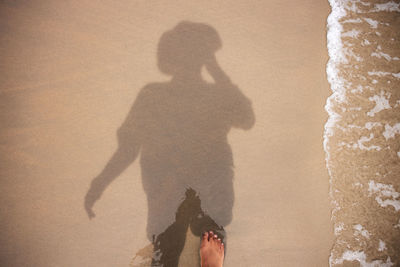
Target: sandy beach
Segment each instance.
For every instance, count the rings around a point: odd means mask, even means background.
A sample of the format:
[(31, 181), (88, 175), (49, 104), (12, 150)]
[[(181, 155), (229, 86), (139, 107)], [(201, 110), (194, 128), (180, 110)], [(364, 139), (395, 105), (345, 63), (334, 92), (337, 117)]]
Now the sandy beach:
[[(225, 132), (225, 146), (231, 149), (224, 159), (233, 161), (230, 197), (230, 220), (224, 222), (227, 244), (225, 266), (328, 266), (333, 239), (329, 193), (329, 180), (323, 145), (324, 128), (328, 115), (324, 108), (327, 97), (331, 94), (325, 71), (328, 55), (326, 44), (326, 21), (330, 8), (328, 1), (193, 1), (3, 1), (0, 5), (1, 47), (0, 117), (1, 123), (0, 138), (1, 266), (16, 266), (149, 266), (152, 247), (148, 234), (149, 195), (143, 182), (145, 170), (139, 156), (120, 172), (94, 205), (95, 218), (89, 219), (84, 207), (84, 200), (93, 179), (100, 174), (121, 143), (118, 132), (146, 84), (167, 83), (172, 77), (161, 72), (157, 62), (159, 41), (162, 35), (184, 21), (207, 24), (218, 33), (223, 46), (215, 53), (217, 62), (240, 93), (241, 104), (249, 100), (255, 123), (234, 125)], [(199, 238), (189, 228), (178, 266), (199, 266), (198, 257)], [(182, 201), (183, 197), (167, 181), (161, 192), (171, 198), (159, 210), (171, 209), (166, 216), (174, 221), (176, 211), (171, 203)], [(151, 224), (162, 229), (171, 223), (164, 217), (153, 216)], [(204, 80), (215, 83), (213, 76), (203, 68)], [(158, 138), (158, 148), (168, 147), (167, 139)], [(170, 94), (152, 103), (158, 107), (169, 98)], [(173, 123), (176, 119), (169, 115), (159, 122)], [(200, 132), (207, 141), (206, 120)], [(178, 97), (179, 104), (192, 103)], [(203, 203), (214, 203), (199, 196)], [(176, 58), (167, 56), (167, 60), (174, 62)]]
[(327, 166), (331, 177), (332, 217), (334, 224), (335, 241), (329, 261), (332, 266), (398, 266), (400, 262), (400, 220), (399, 216), (400, 206), (400, 183), (399, 179), (400, 169), (400, 122), (400, 95), (398, 90), (400, 82), (399, 17), (400, 1), (374, 1), (358, 2), (330, 0), (332, 11), (328, 18), (328, 44), (330, 60), (327, 65), (327, 77), (330, 82), (333, 93), (327, 100), (326, 110), (330, 114), (326, 125), (324, 144), (327, 154)]

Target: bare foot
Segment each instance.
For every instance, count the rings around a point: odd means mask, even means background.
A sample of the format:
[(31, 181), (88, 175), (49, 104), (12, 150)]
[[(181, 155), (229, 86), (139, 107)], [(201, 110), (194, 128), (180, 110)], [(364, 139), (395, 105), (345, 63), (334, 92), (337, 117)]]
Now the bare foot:
[(219, 237), (211, 231), (203, 234), (200, 249), (201, 263), (201, 267), (221, 267), (223, 266), (224, 254), (224, 245)]

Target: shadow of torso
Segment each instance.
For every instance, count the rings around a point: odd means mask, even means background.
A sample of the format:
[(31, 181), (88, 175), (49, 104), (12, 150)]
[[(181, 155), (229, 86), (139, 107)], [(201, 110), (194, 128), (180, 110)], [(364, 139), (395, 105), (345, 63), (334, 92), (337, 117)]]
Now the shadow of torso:
[(164, 231), (174, 220), (179, 204), (183, 201), (187, 188), (192, 188), (200, 198), (202, 210), (212, 218), (218, 225), (225, 226), (231, 221), (234, 196), (233, 187), (233, 163), (232, 152), (226, 136), (232, 127), (250, 128), (254, 122), (250, 101), (240, 92), (238, 88), (230, 83), (216, 84), (210, 84), (203, 81), (173, 81), (169, 82), (149, 84), (142, 89), (126, 119), (118, 131), (119, 146), (127, 149), (141, 145), (141, 155), (140, 162), (144, 189), (146, 193), (148, 202), (148, 223), (147, 232), (150, 239)]

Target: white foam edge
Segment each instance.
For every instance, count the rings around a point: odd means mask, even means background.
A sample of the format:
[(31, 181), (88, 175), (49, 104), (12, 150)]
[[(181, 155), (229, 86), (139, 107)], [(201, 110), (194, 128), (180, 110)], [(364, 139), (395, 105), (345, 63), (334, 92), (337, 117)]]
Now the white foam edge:
[(334, 260), (332, 253), (329, 259), (330, 266), (341, 265), (346, 261), (350, 262), (354, 261), (358, 261), (362, 267), (390, 267), (394, 265), (391, 261), (390, 257), (387, 257), (386, 262), (381, 260), (374, 260), (370, 262), (367, 261), (367, 257), (364, 251), (357, 251), (345, 250), (339, 259)]
[(341, 120), (341, 116), (333, 110), (333, 102), (336, 102), (340, 103), (345, 102), (345, 93), (344, 80), (339, 78), (337, 65), (347, 62), (343, 52), (343, 44), (341, 39), (341, 35), (343, 31), (343, 27), (338, 21), (346, 15), (346, 11), (341, 1), (329, 0), (331, 7), (331, 12), (327, 19), (327, 44), (329, 59), (326, 66), (327, 79), (330, 85), (332, 93), (327, 99), (325, 106), (325, 109), (328, 114), (328, 119), (324, 127), (323, 145), (325, 152), (325, 158), (327, 170), (329, 175), (330, 189), (329, 193), (333, 207), (331, 216), (333, 220), (336, 209), (341, 209), (333, 198), (332, 185), (332, 176), (331, 169), (329, 165), (330, 160), (329, 145), (329, 137), (333, 135), (336, 123)]

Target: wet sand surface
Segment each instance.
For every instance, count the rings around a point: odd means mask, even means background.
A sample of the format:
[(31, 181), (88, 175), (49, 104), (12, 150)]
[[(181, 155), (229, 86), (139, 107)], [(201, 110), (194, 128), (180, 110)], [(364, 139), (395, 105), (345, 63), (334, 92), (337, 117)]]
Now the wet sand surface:
[[(331, 9), (326, 1), (295, 1), (119, 1), (40, 1), (4, 1), (0, 4), (1, 42), (0, 143), (1, 263), (6, 266), (148, 266), (153, 253), (150, 232), (164, 231), (178, 221), (176, 213), (183, 215), (185, 221), (199, 205), (196, 196), (200, 199), (202, 210), (192, 214), (208, 216), (218, 225), (223, 225), (227, 248), (225, 266), (327, 266), (333, 239), (333, 229), (330, 220), (329, 180), (323, 147), (323, 130), (328, 116), (323, 107), (330, 92), (324, 69), (328, 58), (326, 46), (326, 19)], [(169, 93), (162, 97), (152, 89), (143, 102), (139, 97), (148, 84), (169, 84), (169, 77), (157, 67), (158, 46), (161, 36), (182, 21), (205, 23), (217, 31), (223, 46), (216, 53), (217, 61), (232, 83), (224, 86), (229, 94), (200, 96)], [(168, 169), (168, 160), (176, 160), (178, 156), (157, 156), (162, 162), (144, 166), (143, 153), (123, 167), (121, 163), (133, 149), (126, 135), (123, 155), (110, 171), (116, 178), (105, 190), (92, 209), (96, 215), (90, 221), (84, 207), (84, 200), (93, 179), (103, 172), (111, 157), (121, 146), (121, 126), (128, 121), (133, 103), (143, 103), (144, 117), (149, 119), (156, 109), (163, 120), (142, 123), (152, 126), (140, 135), (160, 151), (185, 151), (185, 166)], [(192, 227), (179, 229), (184, 248), (178, 260), (180, 266), (198, 266), (199, 228)], [(199, 176), (195, 196), (185, 197), (185, 182), (180, 183), (173, 177), (203, 171), (205, 165), (213, 176)], [(184, 120), (187, 131), (180, 131), (180, 149), (171, 148), (167, 137), (170, 132), (157, 135), (150, 129), (165, 130), (160, 124), (178, 127)], [(150, 189), (143, 182), (148, 173), (154, 179), (167, 169), (172, 173), (162, 186), (154, 182)], [(155, 210), (165, 212), (149, 219), (150, 210), (147, 196), (159, 196)], [(217, 113), (196, 113), (192, 107), (198, 104), (208, 111), (211, 104)], [(196, 145), (204, 141), (204, 146), (217, 153), (210, 157)], [(221, 172), (228, 182), (216, 186), (212, 183)], [(213, 85), (217, 76), (203, 70), (204, 78)], [(183, 203), (192, 203), (179, 212), (175, 209)], [(176, 58), (166, 55), (167, 62), (176, 62)], [(214, 200), (222, 210), (212, 210)], [(172, 113), (183, 108), (188, 108), (186, 113)], [(193, 119), (201, 121), (199, 129)], [(210, 119), (199, 120), (202, 114)], [(169, 101), (165, 109), (158, 108)], [(163, 190), (153, 191), (158, 185)], [(236, 114), (238, 106), (244, 107)], [(161, 166), (157, 173), (154, 166)]]
[(330, 261), (331, 266), (400, 266), (400, 179), (400, 135), (400, 94), (399, 90), (400, 74), (400, 1), (382, 1), (376, 0), (364, 2), (335, 0), (331, 2), (333, 10), (328, 20), (329, 24), (328, 43), (330, 58), (328, 65), (328, 77), (334, 92), (327, 102), (327, 110), (330, 115), (326, 128), (326, 139), (327, 161), (331, 178), (331, 193), (333, 208), (332, 216), (336, 239), (331, 252)]

